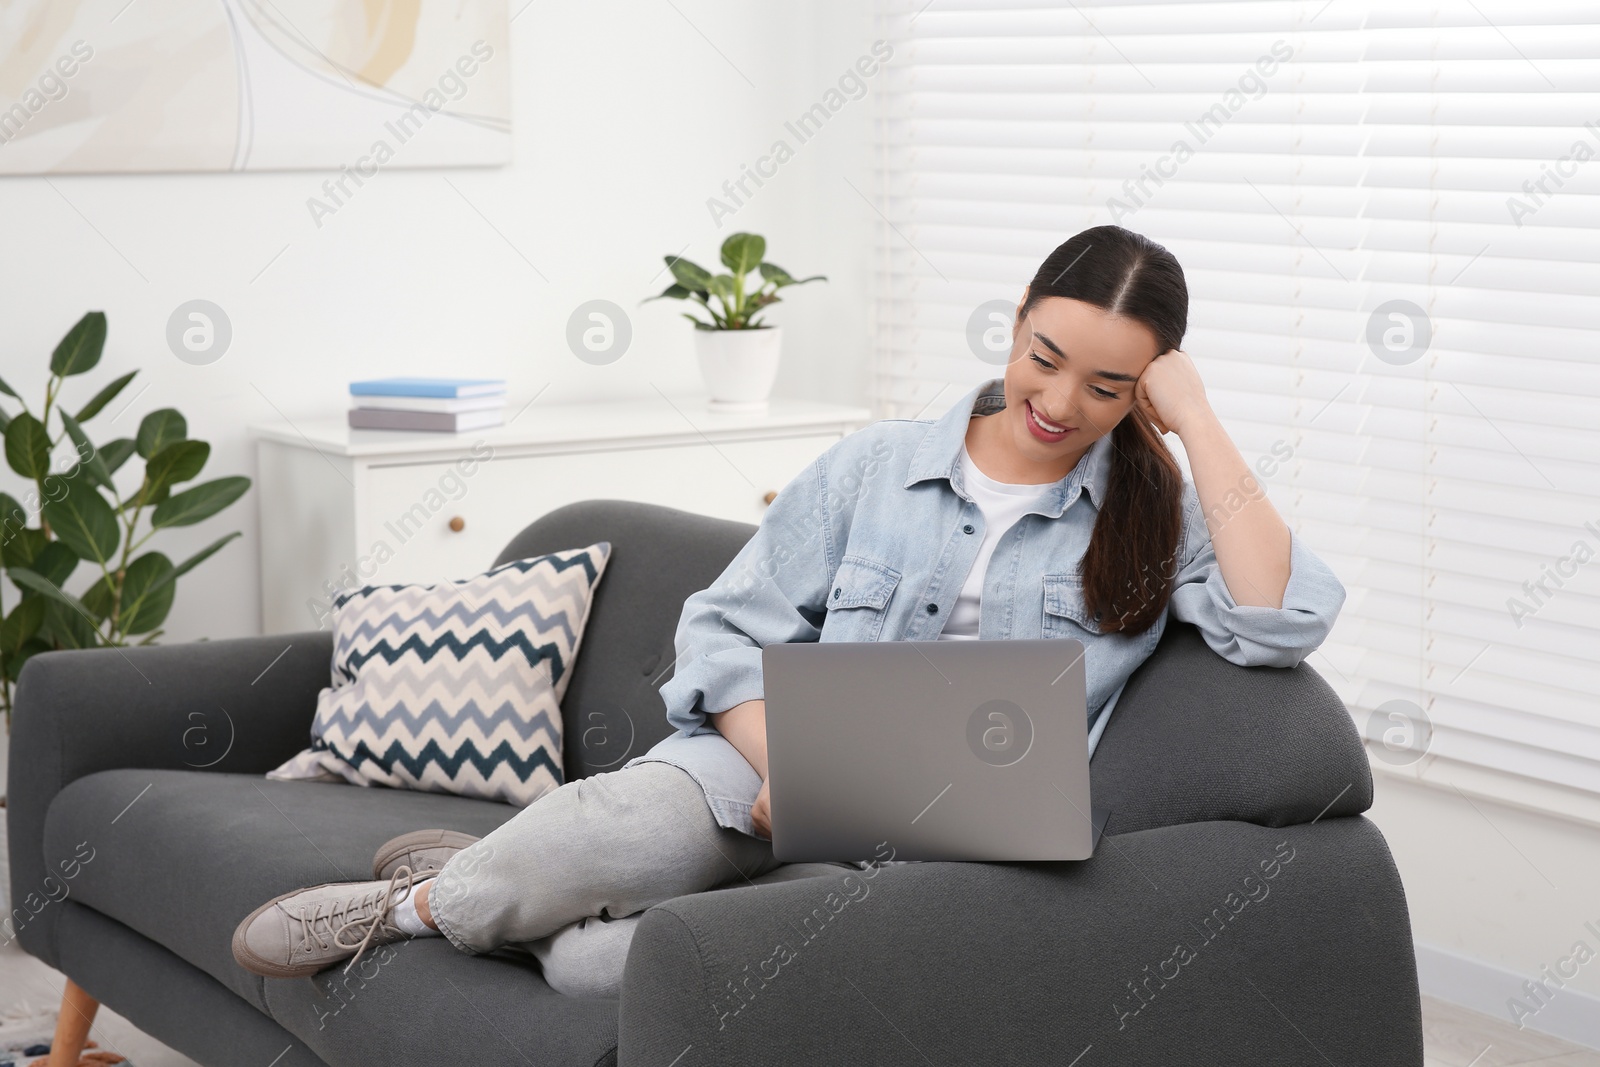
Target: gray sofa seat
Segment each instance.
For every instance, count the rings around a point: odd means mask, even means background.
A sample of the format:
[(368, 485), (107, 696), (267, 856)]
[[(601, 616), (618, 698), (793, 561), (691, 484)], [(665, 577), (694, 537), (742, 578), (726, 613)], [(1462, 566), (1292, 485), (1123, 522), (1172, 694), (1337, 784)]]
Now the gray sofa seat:
[(413, 1026), (426, 1026), (434, 1051), (479, 1047), (486, 1025), (473, 1006), (488, 1013), (518, 1048), (540, 1050), (540, 1063), (590, 1067), (615, 1047), (616, 1003), (564, 997), (549, 989), (532, 957), (509, 951), (490, 959), (469, 958), (440, 939), (423, 939), (374, 950), (346, 976), (339, 967), (302, 980), (267, 980), (240, 969), (231, 956), (231, 935), (239, 920), (267, 898), (304, 885), (370, 878), (371, 855), (380, 843), (399, 833), (422, 827), (447, 827), (482, 836), (516, 813), (512, 806), (443, 795), (333, 784), (265, 781), (253, 775), (126, 769), (99, 772), (69, 784), (51, 806), (45, 833), (46, 855), (72, 855), (78, 841), (91, 841), (97, 852), (73, 882), (73, 900), (159, 944), (213, 978), (316, 1049), (356, 1055), (356, 1043), (384, 1030), (373, 1009), (392, 1014), (410, 1004), (397, 1038)]
[[(1309, 662), (1291, 670), (1236, 667), (1212, 653), (1192, 627), (1176, 624), (1129, 683), (1092, 762), (1094, 798), (1113, 810), (1095, 859), (1079, 864), (916, 864), (877, 871), (865, 900), (836, 909), (839, 873), (685, 896), (650, 909), (635, 935), (620, 1000), (563, 998), (516, 952), (470, 958), (435, 938), (407, 943), (352, 987), (317, 978), (265, 982), (235, 968), (227, 943), (236, 922), (268, 896), (343, 871), (361, 877), (377, 844), (392, 833), (434, 824), (480, 833), (516, 813), (511, 807), (429, 794), (264, 780), (261, 775), (304, 747), (318, 691), (329, 683), (330, 635), (313, 633), (132, 649), (48, 653), (30, 660), (20, 680), (12, 741), (9, 821), (13, 900), (24, 901), (85, 840), (98, 850), (70, 884), (71, 896), (26, 919), (21, 944), (149, 1032), (205, 1064), (356, 1065), (396, 1059), (639, 1067), (836, 1063), (1065, 1062), (1093, 1043), (1093, 1063), (1421, 1064), (1420, 1006), (1404, 894), (1380, 833), (1360, 815), (1371, 803), (1371, 772), (1349, 714)], [(671, 672), (673, 630), (684, 598), (716, 578), (753, 528), (644, 505), (594, 500), (549, 513), (512, 541), (500, 561), (608, 540), (615, 547), (562, 708), (570, 778), (618, 766), (669, 732), (656, 688)], [(1281, 842), (1297, 851), (1264, 900), (1247, 906), (1135, 1015), (1113, 1014), (1172, 952), (1174, 938), (1204, 922)], [(761, 976), (777, 942), (815, 931), (774, 979)], [(735, 987), (760, 990), (730, 1015)]]
[[(123, 769), (98, 772), (67, 785), (50, 807), (45, 830), (45, 854), (69, 857), (81, 841), (93, 846), (95, 855), (72, 883), (72, 898), (161, 944), (264, 1012), (268, 1009), (264, 979), (238, 967), (231, 954), (231, 936), (239, 921), (268, 898), (303, 886), (369, 879), (375, 848), (397, 834), (424, 827), (444, 827), (483, 836), (517, 812), (508, 805), (436, 794), (325, 783), (268, 781), (254, 775), (165, 770)], [(527, 968), (528, 984), (543, 985), (536, 966)], [(334, 971), (318, 984), (332, 984)]]

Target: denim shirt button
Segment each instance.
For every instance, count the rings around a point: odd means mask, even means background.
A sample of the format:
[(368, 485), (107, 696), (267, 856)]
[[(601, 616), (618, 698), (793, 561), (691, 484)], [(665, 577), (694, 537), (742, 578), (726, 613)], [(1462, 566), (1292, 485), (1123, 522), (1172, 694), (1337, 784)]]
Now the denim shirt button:
[(929, 603), (926, 607), (927, 613), (932, 614), (936, 614), (938, 611), (938, 605), (934, 603)]
[(963, 533), (970, 535), (975, 532), (975, 528), (972, 524), (967, 524), (963, 526)]
[(836, 588), (833, 592), (833, 599), (836, 600), (840, 598), (842, 590), (840, 588)]

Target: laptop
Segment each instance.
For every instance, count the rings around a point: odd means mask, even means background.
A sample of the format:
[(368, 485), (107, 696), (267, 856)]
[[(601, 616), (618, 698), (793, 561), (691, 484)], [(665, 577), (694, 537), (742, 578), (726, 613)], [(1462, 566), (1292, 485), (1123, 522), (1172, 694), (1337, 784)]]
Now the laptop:
[(775, 857), (782, 862), (900, 860), (1020, 861), (1082, 860), (1091, 857), (1108, 812), (1090, 804), (1084, 645), (1075, 639), (776, 643), (763, 648), (772, 838)]

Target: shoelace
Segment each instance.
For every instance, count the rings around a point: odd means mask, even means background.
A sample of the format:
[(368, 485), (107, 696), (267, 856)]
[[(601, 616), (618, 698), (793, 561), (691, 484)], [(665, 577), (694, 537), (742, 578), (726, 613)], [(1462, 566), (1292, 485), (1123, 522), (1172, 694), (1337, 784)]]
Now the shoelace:
[[(413, 884), (411, 867), (402, 865), (394, 872), (387, 886), (336, 901), (323, 913), (323, 903), (301, 909), (298, 916), (302, 924), (300, 948), (308, 948), (314, 940), (319, 948), (328, 949), (328, 942), (316, 927), (319, 922), (325, 924), (334, 945), (344, 949), (355, 948), (356, 952), (343, 971), (347, 973), (361, 958), (379, 930), (387, 928), (398, 934), (404, 933), (389, 920), (393, 907), (409, 893)], [(345, 938), (347, 931), (361, 934), (360, 942), (352, 946)]]

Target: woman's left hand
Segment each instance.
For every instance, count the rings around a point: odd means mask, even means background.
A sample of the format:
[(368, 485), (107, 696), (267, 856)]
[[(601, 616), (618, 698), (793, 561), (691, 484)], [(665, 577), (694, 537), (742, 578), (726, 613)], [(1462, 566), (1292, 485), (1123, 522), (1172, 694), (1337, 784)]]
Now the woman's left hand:
[(771, 840), (770, 812), (770, 792), (768, 783), (764, 780), (751, 810), (752, 822), (760, 838)]
[(1184, 426), (1197, 414), (1209, 410), (1209, 404), (1201, 378), (1190, 356), (1180, 349), (1171, 349), (1157, 356), (1145, 369), (1135, 386), (1136, 405), (1161, 433), (1174, 432), (1181, 436)]

